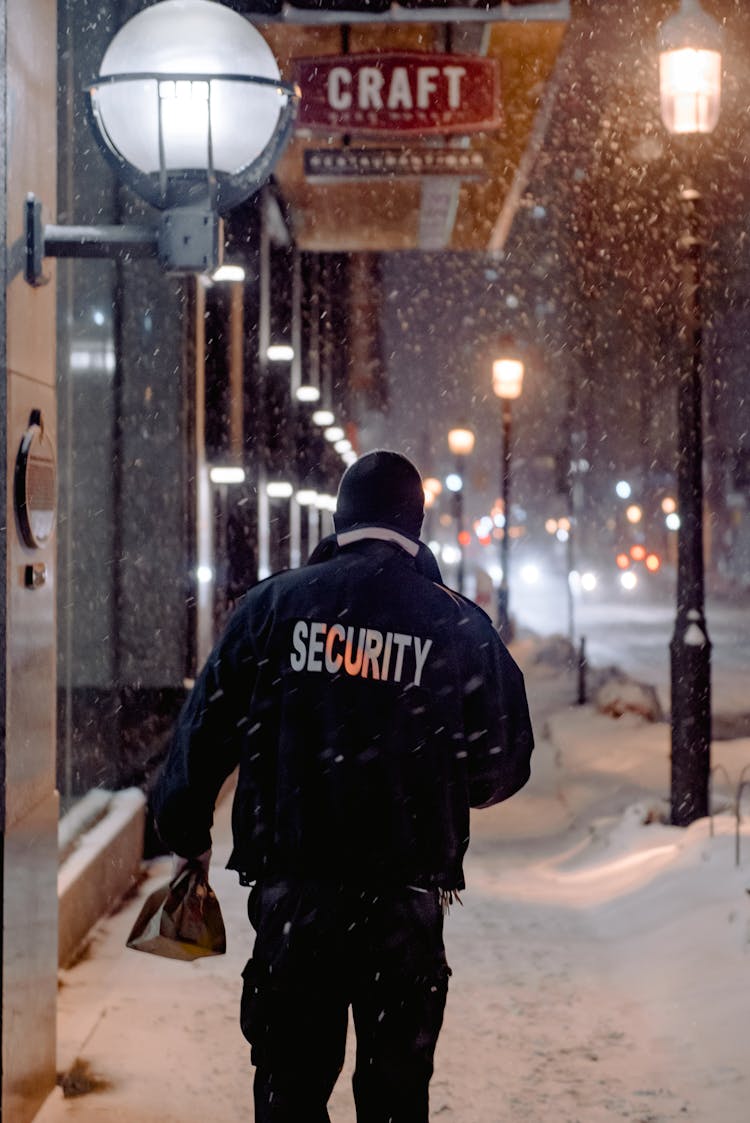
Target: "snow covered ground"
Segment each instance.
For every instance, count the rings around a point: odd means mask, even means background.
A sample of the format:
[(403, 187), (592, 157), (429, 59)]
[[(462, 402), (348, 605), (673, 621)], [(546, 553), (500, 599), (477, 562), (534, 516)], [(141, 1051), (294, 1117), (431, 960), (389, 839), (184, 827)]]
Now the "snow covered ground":
[[(433, 1117), (476, 1123), (555, 1120), (588, 1123), (617, 1119), (651, 1122), (685, 1118), (708, 1123), (739, 1123), (750, 1118), (750, 822), (750, 798), (746, 800), (740, 868), (735, 867), (734, 816), (718, 813), (712, 838), (707, 820), (681, 831), (658, 822), (667, 809), (669, 728), (626, 715), (616, 721), (577, 707), (553, 713), (538, 751), (534, 781), (507, 806), (476, 815), (465, 906), (449, 919), (448, 948), (454, 971), (450, 1006), (439, 1050), (433, 1098)], [(713, 756), (735, 782), (743, 766), (750, 765), (750, 740), (716, 743)], [(545, 684), (533, 675), (529, 679), (531, 699)], [(717, 782), (717, 804), (729, 793)]]
[[(669, 785), (669, 729), (628, 713), (616, 720), (575, 705), (574, 677), (559, 666), (536, 662), (539, 644), (527, 639), (514, 652), (524, 667), (538, 741), (530, 784), (509, 803), (475, 813), (463, 906), (454, 906), (446, 924), (446, 941), (453, 974), (432, 1088), (432, 1119), (463, 1123), (603, 1123), (610, 1120), (745, 1123), (750, 1115), (750, 794), (744, 802), (740, 866), (735, 865), (735, 820), (729, 803), (741, 769), (750, 763), (750, 740), (717, 742), (713, 758), (731, 777), (716, 779), (715, 835), (704, 820), (683, 831), (663, 824)], [(228, 854), (228, 807), (224, 804), (217, 819), (212, 880), (225, 912), (230, 944), (227, 957), (190, 964), (167, 961), (123, 949), (124, 940), (146, 891), (168, 874), (166, 862), (155, 863), (139, 897), (98, 928), (88, 955), (61, 979), (59, 1031), (61, 1070), (80, 1062), (81, 1084), (94, 1084), (92, 1093), (65, 1100), (58, 1088), (38, 1115), (38, 1123), (203, 1123), (207, 1118), (227, 1123), (251, 1119), (251, 1068), (236, 1021), (240, 972), (251, 946), (244, 913), (245, 893), (221, 864)], [(354, 1123), (350, 1057), (329, 1105), (333, 1123)]]

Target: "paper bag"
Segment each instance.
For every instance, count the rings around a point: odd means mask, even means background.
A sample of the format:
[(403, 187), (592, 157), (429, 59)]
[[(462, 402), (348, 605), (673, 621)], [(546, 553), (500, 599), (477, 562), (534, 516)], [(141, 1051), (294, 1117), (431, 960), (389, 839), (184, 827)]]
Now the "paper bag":
[(199, 864), (191, 863), (171, 881), (152, 892), (146, 900), (127, 940), (127, 947), (169, 958), (190, 960), (203, 956), (224, 954), (226, 950), (225, 930), (219, 903), (209, 883), (205, 872)]

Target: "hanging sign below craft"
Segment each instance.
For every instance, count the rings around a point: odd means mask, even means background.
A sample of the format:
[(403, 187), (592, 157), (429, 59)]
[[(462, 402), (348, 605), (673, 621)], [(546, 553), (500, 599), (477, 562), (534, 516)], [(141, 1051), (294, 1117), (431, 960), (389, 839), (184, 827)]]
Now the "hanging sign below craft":
[(487, 173), (484, 155), (481, 151), (462, 149), (375, 147), (358, 148), (345, 147), (339, 148), (308, 149), (304, 153), (304, 170), (306, 178), (318, 180), (351, 178), (364, 179), (375, 179), (392, 176), (403, 178), (421, 178), (427, 176), (455, 177), (468, 180), (484, 178)]

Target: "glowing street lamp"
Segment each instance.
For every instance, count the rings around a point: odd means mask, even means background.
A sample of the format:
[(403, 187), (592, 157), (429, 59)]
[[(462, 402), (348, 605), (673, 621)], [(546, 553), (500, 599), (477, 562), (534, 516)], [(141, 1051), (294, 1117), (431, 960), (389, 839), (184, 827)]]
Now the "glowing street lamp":
[(448, 441), (449, 449), (456, 459), (456, 477), (459, 482), (459, 486), (453, 489), (446, 480), (447, 487), (453, 491), (457, 538), (459, 552), (457, 582), (459, 592), (463, 594), (465, 587), (465, 542), (463, 538), (464, 527), (463, 480), (464, 475), (461, 460), (471, 454), (474, 448), (475, 436), (472, 430), (465, 426), (459, 426), (450, 430), (448, 434)]
[(524, 372), (524, 363), (520, 359), (512, 358), (501, 358), (495, 360), (492, 367), (493, 391), (499, 398), (509, 401), (518, 399), (521, 395)]
[(452, 454), (457, 457), (463, 457), (471, 454), (473, 450), (475, 442), (475, 436), (472, 430), (466, 427), (457, 427), (450, 430), (448, 434), (448, 440), (449, 448)]
[(501, 568), (502, 572), (498, 593), (498, 625), (501, 636), (507, 641), (512, 638), (509, 608), (509, 553), (511, 460), (512, 450), (511, 446), (512, 402), (521, 396), (524, 371), (524, 363), (520, 358), (513, 356), (502, 356), (494, 360), (492, 367), (492, 381), (494, 394), (501, 400), (502, 415), (501, 495), (505, 520), (501, 540)]
[(659, 34), (659, 72), (661, 115), (666, 128), (673, 134), (710, 133), (718, 122), (721, 101), (722, 39), (721, 29), (714, 19), (704, 12), (698, 0), (682, 0), (679, 11), (662, 23)]
[(266, 356), (269, 361), (274, 363), (279, 362), (292, 362), (295, 356), (294, 350), (291, 345), (282, 343), (274, 343), (269, 345), (266, 351)]
[(425, 521), (423, 535), (429, 542), (432, 535), (432, 528), (435, 515), (435, 509), (438, 498), (443, 489), (443, 485), (441, 481), (435, 477), (426, 477), (422, 480), (424, 495)]
[(442, 492), (442, 484), (440, 480), (434, 477), (427, 477), (423, 479), (423, 488), (425, 495), (425, 502), (426, 506), (432, 506), (437, 498)]
[[(710, 771), (711, 705), (710, 645), (705, 618), (703, 534), (702, 431), (703, 328), (701, 258), (700, 193), (688, 180), (679, 191), (687, 226), (678, 246), (682, 257), (686, 336), (690, 343), (690, 363), (683, 365), (678, 381), (677, 507), (679, 511), (676, 620), (670, 647), (671, 661), (671, 822), (682, 827), (707, 814)], [(694, 137), (713, 131), (719, 116), (721, 89), (721, 28), (701, 7), (697, 0), (682, 0), (678, 13), (663, 22), (658, 36), (661, 110), (664, 125), (671, 134), (693, 139), (688, 155), (693, 158)]]

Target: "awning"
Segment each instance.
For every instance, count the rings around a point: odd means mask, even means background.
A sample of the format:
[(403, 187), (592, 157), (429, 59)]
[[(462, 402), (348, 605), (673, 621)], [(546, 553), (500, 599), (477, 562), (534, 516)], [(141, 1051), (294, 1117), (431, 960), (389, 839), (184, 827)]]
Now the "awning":
[(262, 21), (324, 24), (345, 19), (349, 22), (435, 22), (467, 22), (539, 20), (569, 20), (570, 0), (401, 0), (397, 4), (386, 0), (239, 0), (236, 10)]
[[(355, 120), (350, 136), (322, 125), (306, 127), (308, 118), (320, 119), (318, 110), (312, 106), (301, 111), (295, 134), (276, 170), (276, 179), (292, 214), (297, 242), (305, 250), (322, 252), (454, 249), (480, 252), (501, 249), (524, 184), (524, 168), (543, 140), (547, 101), (555, 95), (551, 77), (568, 22), (561, 20), (464, 23), (454, 26), (436, 23), (356, 23), (347, 28), (340, 17), (337, 24), (301, 25), (284, 21), (265, 24), (262, 29), (286, 78), (299, 77), (299, 60), (317, 59), (323, 75), (333, 66), (342, 82), (335, 90), (350, 106), (357, 98), (356, 66), (373, 66), (373, 52), (382, 52), (388, 60), (379, 77), (381, 103), (387, 99), (394, 60), (400, 67), (403, 51), (418, 61), (424, 55), (436, 97), (445, 82), (436, 63), (450, 40), (450, 50), (443, 55), (448, 65), (460, 63), (464, 84), (472, 67), (466, 56), (495, 63), (499, 70), (498, 122), (464, 136), (436, 136), (434, 127), (421, 136), (411, 128), (403, 136), (357, 129)], [(401, 111), (407, 92), (403, 85), (390, 93)], [(308, 87), (302, 90), (303, 101), (319, 92)], [(405, 67), (399, 76), (406, 82)]]

